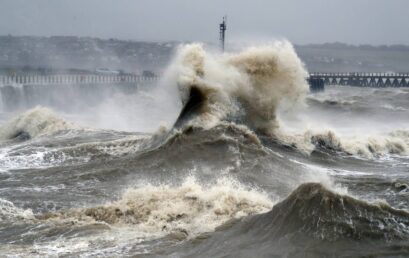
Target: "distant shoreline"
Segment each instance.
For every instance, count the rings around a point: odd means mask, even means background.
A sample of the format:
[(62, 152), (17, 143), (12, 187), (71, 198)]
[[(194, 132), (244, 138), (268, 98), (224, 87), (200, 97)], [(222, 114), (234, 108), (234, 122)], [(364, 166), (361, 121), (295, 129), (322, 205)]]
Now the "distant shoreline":
[[(157, 74), (162, 73), (173, 58), (179, 44), (190, 43), (173, 41), (165, 42), (158, 42), (112, 39), (105, 39), (90, 37), (64, 36), (18, 36), (6, 35), (0, 37), (0, 70), (13, 69), (17, 70), (28, 69), (79, 70), (94, 71), (101, 68), (135, 74), (139, 74), (145, 70), (152, 71)], [(378, 46), (366, 45), (353, 45), (337, 42), (333, 43), (313, 44), (302, 45), (298, 44), (294, 45), (297, 53), (310, 72), (407, 72), (409, 61), (409, 45), (382, 45)], [(217, 44), (209, 43), (203, 43), (211, 47), (217, 48)], [(240, 47), (229, 45), (234, 49)]]
[[(73, 40), (73, 39), (80, 40), (88, 40), (111, 41), (123, 42), (146, 43), (151, 43), (162, 44), (166, 43), (177, 44), (189, 43), (193, 41), (164, 40), (160, 41), (154, 40), (140, 40), (134, 39), (112, 38), (104, 38), (88, 36), (80, 36), (60, 35), (46, 36), (24, 35), (0, 35), (0, 40), (7, 38), (44, 39), (50, 40), (57, 39), (62, 40), (60, 39)], [(321, 48), (332, 49), (348, 49), (371, 50), (390, 50), (409, 51), (409, 45), (403, 44), (387, 44), (375, 45), (364, 43), (366, 44), (352, 44), (341, 42), (324, 42), (322, 43), (307, 43), (305, 44), (293, 43), (295, 47)], [(219, 42), (203, 42), (210, 45), (217, 45)]]

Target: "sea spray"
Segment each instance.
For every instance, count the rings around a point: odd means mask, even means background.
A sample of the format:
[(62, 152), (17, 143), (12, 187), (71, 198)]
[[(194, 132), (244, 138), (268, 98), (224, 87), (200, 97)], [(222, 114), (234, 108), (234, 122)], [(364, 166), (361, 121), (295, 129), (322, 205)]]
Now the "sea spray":
[(11, 120), (0, 127), (0, 140), (4, 140), (22, 137), (25, 139), (33, 138), (40, 135), (52, 133), (63, 130), (67, 130), (75, 128), (75, 125), (66, 121), (59, 117), (53, 112), (49, 109), (42, 107), (38, 107), (31, 109)]
[(265, 193), (249, 188), (230, 178), (220, 178), (215, 185), (205, 186), (199, 183), (192, 177), (188, 177), (180, 186), (164, 185), (153, 185), (149, 184), (143, 187), (127, 189), (119, 200), (95, 207), (82, 209), (75, 209), (57, 214), (43, 215), (39, 218), (62, 219), (79, 219), (80, 221), (103, 222), (113, 225), (134, 225), (139, 233), (156, 235), (165, 233), (182, 232), (190, 236), (211, 231), (229, 220), (260, 213), (267, 212), (273, 206), (273, 202)]
[(327, 129), (305, 129), (305, 131), (300, 133), (287, 133), (281, 130), (276, 132), (277, 138), (284, 143), (294, 146), (301, 151), (308, 154), (316, 150), (320, 150), (340, 153), (357, 156), (362, 158), (371, 159), (386, 155), (408, 155), (409, 151), (409, 132), (405, 130), (398, 130), (388, 133), (381, 133), (369, 135), (357, 135), (348, 136), (340, 134), (337, 134), (335, 130)]
[(229, 116), (240, 116), (245, 123), (252, 128), (267, 134), (272, 134), (279, 125), (276, 114), (277, 109), (280, 104), (287, 102), (287, 106), (293, 106), (303, 103), (305, 95), (308, 91), (308, 85), (306, 81), (307, 73), (302, 63), (289, 42), (284, 41), (265, 46), (248, 48), (239, 53), (220, 55), (214, 55), (205, 51), (200, 44), (187, 45), (181, 48), (173, 66), (178, 75), (176, 79), (181, 93), (182, 102), (186, 103), (192, 88), (198, 89), (204, 97), (204, 106), (200, 114), (195, 121), (201, 126), (210, 127)]
[(269, 45), (248, 48), (240, 52), (220, 55), (207, 52), (201, 44), (193, 44), (185, 45), (180, 48), (171, 68), (175, 82), (179, 86), (181, 101), (186, 105), (192, 98), (191, 93), (199, 94), (200, 107), (194, 110), (194, 115), (188, 118), (188, 124), (208, 129), (217, 125), (222, 120), (233, 120), (246, 125), (251, 129), (274, 138), (287, 145), (291, 145), (303, 152), (309, 154), (316, 149), (322, 149), (370, 158), (388, 154), (407, 155), (409, 147), (409, 138), (404, 130), (380, 135), (347, 137), (337, 133), (337, 131), (329, 128), (325, 129), (313, 130), (305, 126), (301, 132), (295, 133), (287, 128), (278, 115), (283, 114), (282, 110), (289, 110), (295, 106), (303, 106), (308, 92), (308, 85), (306, 81), (307, 73), (303, 64), (298, 57), (290, 43), (285, 41), (279, 41)]

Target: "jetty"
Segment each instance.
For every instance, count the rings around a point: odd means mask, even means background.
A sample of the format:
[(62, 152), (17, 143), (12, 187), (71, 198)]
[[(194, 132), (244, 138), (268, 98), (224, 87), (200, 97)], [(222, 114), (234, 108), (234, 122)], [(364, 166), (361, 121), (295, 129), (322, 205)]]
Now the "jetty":
[(326, 85), (350, 86), (361, 87), (381, 88), (390, 87), (409, 87), (409, 73), (354, 73), (356, 72), (348, 73), (321, 73), (317, 72), (315, 73), (310, 73), (308, 79), (312, 91), (319, 91), (324, 89)]
[(0, 86), (11, 85), (15, 84), (28, 85), (47, 85), (51, 84), (55, 85), (68, 84), (104, 84), (127, 83), (136, 83), (152, 81), (155, 81), (159, 78), (156, 76), (141, 76), (132, 74), (122, 75), (107, 75), (85, 74), (54, 74), (52, 75), (26, 75), (0, 76)]
[[(54, 74), (52, 75), (0, 75), (0, 87), (16, 85), (21, 85), (26, 87), (40, 85), (48, 86), (53, 85), (98, 85), (100, 86), (105, 85), (126, 84), (129, 86), (155, 82), (161, 78), (157, 76), (143, 76), (132, 74), (121, 75), (121, 74), (116, 75), (94, 74)], [(357, 73), (353, 72), (349, 73), (324, 73), (314, 72), (309, 74), (307, 79), (310, 85), (311, 91), (321, 91), (325, 89), (325, 86), (331, 85), (380, 88), (391, 87), (409, 87), (409, 73)]]

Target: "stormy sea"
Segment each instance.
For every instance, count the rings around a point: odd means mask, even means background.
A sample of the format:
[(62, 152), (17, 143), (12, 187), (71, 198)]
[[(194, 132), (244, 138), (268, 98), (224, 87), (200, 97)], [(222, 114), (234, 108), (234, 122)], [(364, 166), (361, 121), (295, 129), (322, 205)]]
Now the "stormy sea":
[(71, 88), (42, 90), (41, 85), (28, 90), (20, 85), (0, 89), (0, 256), (11, 257), (409, 257), (409, 88), (363, 88), (344, 86), (327, 86), (324, 91), (312, 93), (306, 80), (308, 72), (289, 42), (282, 41), (223, 54), (209, 50), (200, 44), (181, 45), (168, 68), (155, 84), (129, 91), (109, 87), (106, 91)]

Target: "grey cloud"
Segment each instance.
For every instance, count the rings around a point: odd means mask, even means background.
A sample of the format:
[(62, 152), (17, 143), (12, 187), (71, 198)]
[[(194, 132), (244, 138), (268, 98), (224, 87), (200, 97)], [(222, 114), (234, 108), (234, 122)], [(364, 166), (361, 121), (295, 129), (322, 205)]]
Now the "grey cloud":
[(264, 38), (284, 37), (296, 43), (314, 43), (338, 41), (357, 44), (367, 43), (374, 44), (409, 44), (409, 17), (406, 12), (409, 8), (409, 1), (405, 0), (275, 0), (264, 0), (164, 0), (0, 0), (0, 34), (27, 35), (72, 35), (143, 40), (154, 40), (165, 41), (169, 40), (216, 41), (218, 36), (217, 25), (223, 15), (228, 14), (228, 39), (238, 39), (247, 37)]

